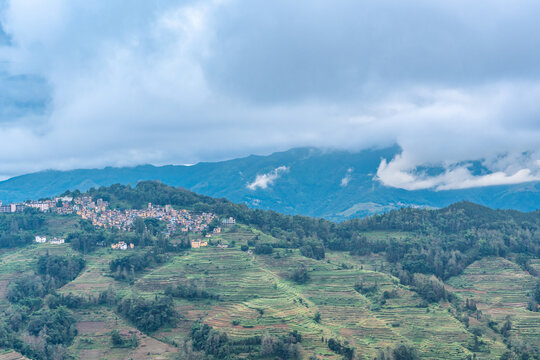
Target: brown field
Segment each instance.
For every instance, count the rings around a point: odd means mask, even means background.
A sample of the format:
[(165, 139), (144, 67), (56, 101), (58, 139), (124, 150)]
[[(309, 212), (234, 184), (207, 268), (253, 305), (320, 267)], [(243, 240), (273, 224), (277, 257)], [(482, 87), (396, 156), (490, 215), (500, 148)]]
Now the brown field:
[[(134, 359), (138, 360), (149, 359), (170, 359), (177, 349), (172, 346), (140, 332), (111, 311), (102, 309), (96, 309), (94, 310), (79, 311), (75, 313), (79, 320), (77, 326), (79, 333), (74, 344), (71, 348), (75, 354), (81, 359)], [(133, 334), (136, 334), (139, 341), (139, 345), (136, 349), (128, 348), (116, 348), (112, 346), (110, 336), (111, 330), (118, 330), (124, 337), (129, 337)]]
[(0, 360), (25, 360), (29, 359), (19, 353), (14, 351), (10, 351), (4, 352), (0, 349)]
[(82, 321), (77, 323), (77, 327), (78, 333), (81, 335), (94, 334), (102, 334), (109, 331), (109, 329), (107, 329), (107, 323), (103, 321)]

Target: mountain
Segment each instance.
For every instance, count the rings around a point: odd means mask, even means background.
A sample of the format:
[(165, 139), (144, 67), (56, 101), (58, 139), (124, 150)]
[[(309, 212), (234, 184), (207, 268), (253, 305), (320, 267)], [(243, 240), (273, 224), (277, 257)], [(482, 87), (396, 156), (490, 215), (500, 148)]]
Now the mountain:
[(385, 186), (374, 178), (381, 158), (390, 159), (401, 151), (398, 146), (382, 149), (372, 149), (354, 153), (345, 151), (329, 151), (313, 148), (298, 148), (265, 156), (253, 156), (226, 161), (210, 163), (201, 163), (191, 166), (145, 166), (64, 171), (45, 171), (19, 176), (0, 182), (0, 199), (9, 202), (21, 201), (57, 195), (68, 189), (85, 191), (92, 187), (106, 186), (117, 183), (134, 185), (142, 180), (158, 180), (173, 186), (180, 186), (199, 193), (214, 197), (224, 197), (232, 201), (244, 203), (255, 208), (270, 209), (289, 214), (300, 214), (325, 218), (338, 221), (378, 213), (405, 206), (439, 208), (461, 200), (466, 200), (494, 208), (510, 208), (523, 211), (536, 210), (540, 201), (540, 183), (531, 183), (447, 191), (418, 190), (410, 191)]

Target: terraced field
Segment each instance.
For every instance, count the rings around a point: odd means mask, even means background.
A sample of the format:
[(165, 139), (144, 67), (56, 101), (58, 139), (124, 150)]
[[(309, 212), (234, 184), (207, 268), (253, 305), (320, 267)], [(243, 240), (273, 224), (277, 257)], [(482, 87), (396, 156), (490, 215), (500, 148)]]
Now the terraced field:
[[(304, 358), (315, 355), (323, 359), (342, 359), (329, 349), (325, 341), (331, 338), (349, 342), (363, 359), (373, 358), (379, 350), (401, 343), (410, 343), (420, 350), (424, 359), (463, 359), (473, 355), (468, 346), (475, 337), (455, 316), (451, 305), (443, 303), (426, 306), (420, 297), (387, 272), (390, 267), (383, 256), (353, 256), (344, 252), (327, 252), (326, 260), (318, 261), (301, 256), (298, 250), (276, 249), (273, 255), (256, 255), (240, 250), (240, 246), (258, 234), (242, 228), (240, 232), (223, 234), (213, 238), (234, 246), (224, 249), (212, 246), (169, 255), (168, 262), (139, 274), (133, 285), (115, 280), (110, 276), (108, 264), (111, 259), (127, 254), (109, 249), (99, 249), (85, 257), (88, 265), (77, 278), (60, 289), (60, 293), (74, 293), (94, 296), (112, 286), (118, 294), (151, 297), (161, 293), (168, 285), (196, 281), (204, 286), (207, 291), (220, 296), (221, 300), (174, 300), (182, 318), (177, 327), (163, 329), (151, 335), (141, 333), (111, 309), (100, 307), (74, 311), (78, 324), (78, 335), (70, 349), (79, 359), (171, 359), (178, 350), (175, 346), (188, 337), (191, 324), (199, 320), (227, 333), (232, 339), (265, 334), (285, 334), (295, 329), (302, 334)], [(540, 331), (540, 315), (526, 310), (526, 300), (537, 280), (514, 263), (500, 258), (488, 258), (470, 265), (462, 275), (449, 280), (448, 288), (463, 299), (470, 298), (477, 300), (479, 309), (500, 323), (509, 315), (512, 320), (512, 334), (519, 338), (538, 343)], [(72, 253), (68, 245), (33, 245), (16, 251), (6, 251), (1, 255), (0, 278), (0, 305), (8, 305), (1, 297), (9, 280), (19, 274), (32, 270), (39, 255), (46, 253)], [(474, 353), (478, 359), (497, 359), (507, 350), (500, 335), (489, 330), (481, 337), (486, 351)], [(127, 336), (135, 333), (140, 342), (136, 350), (112, 347), (110, 332), (115, 329)], [(311, 280), (304, 284), (298, 284), (290, 280), (290, 273), (302, 263), (308, 270)], [(0, 359), (23, 359), (15, 353), (0, 353)], [(354, 289), (357, 283), (376, 290), (369, 292)], [(381, 296), (384, 291), (394, 294), (383, 301)], [(320, 323), (314, 320), (316, 312), (321, 314)]]
[(502, 321), (509, 317), (513, 325), (511, 332), (518, 337), (536, 344), (540, 344), (540, 313), (527, 311), (527, 301), (536, 284), (538, 279), (523, 270), (514, 263), (502, 258), (485, 258), (470, 265), (461, 276), (450, 279), (448, 283), (459, 296), (471, 298), (478, 302), (478, 308), (498, 321)]
[(0, 253), (0, 307), (8, 304), (4, 297), (7, 285), (12, 279), (21, 274), (34, 270), (38, 257), (48, 252), (51, 254), (59, 254), (74, 253), (69, 246), (65, 244), (61, 245), (49, 245), (51, 244), (38, 245), (34, 244), (23, 248), (12, 250), (6, 250)]
[[(314, 354), (328, 358), (339, 358), (329, 350), (321, 339), (336, 338), (349, 342), (367, 358), (374, 356), (378, 350), (403, 342), (411, 342), (423, 351), (425, 358), (451, 358), (460, 359), (472, 354), (465, 346), (473, 337), (461, 323), (452, 316), (444, 305), (432, 305), (428, 308), (420, 307), (421, 300), (415, 293), (400, 285), (397, 279), (387, 274), (371, 270), (387, 264), (380, 258), (364, 258), (351, 256), (345, 253), (328, 253), (328, 260), (318, 261), (303, 257), (296, 251), (290, 253), (278, 249), (279, 256), (272, 255), (260, 256), (247, 254), (236, 248), (223, 249), (210, 247), (190, 250), (188, 254), (174, 257), (166, 264), (142, 276), (135, 284), (138, 293), (149, 296), (175, 282), (186, 283), (191, 280), (198, 280), (205, 285), (206, 290), (222, 296), (223, 300), (177, 301), (177, 307), (185, 319), (178, 328), (163, 331), (155, 336), (169, 342), (178, 342), (185, 338), (191, 323), (200, 319), (214, 327), (226, 331), (230, 337), (243, 337), (262, 334), (266, 332), (280, 334), (296, 329), (303, 334), (305, 354)], [(309, 270), (311, 279), (307, 284), (299, 285), (288, 279), (289, 273), (302, 262)], [(503, 353), (505, 348), (502, 343), (487, 339), (491, 353), (477, 353), (478, 358), (490, 359)], [(377, 294), (368, 296), (359, 293), (353, 288), (357, 281), (377, 287)], [(387, 300), (383, 306), (379, 304), (380, 294), (385, 290), (396, 290), (398, 296)], [(315, 312), (321, 313), (321, 323), (314, 322)]]
[(120, 254), (116, 253), (109, 249), (98, 249), (93, 253), (85, 256), (86, 266), (82, 273), (74, 280), (63, 287), (58, 291), (61, 293), (67, 293), (72, 292), (81, 295), (89, 295), (96, 296), (101, 292), (105, 290), (110, 286), (114, 286), (116, 288), (121, 288), (125, 287), (125, 284), (115, 282), (113, 278), (110, 276), (109, 265), (109, 261)]
[[(78, 335), (71, 349), (80, 359), (153, 359), (158, 360), (171, 358), (177, 349), (152, 337), (142, 333), (127, 323), (120, 317), (109, 310), (103, 309), (92, 309), (85, 311), (80, 311), (76, 312), (77, 320)], [(122, 335), (127, 336), (135, 334), (139, 340), (139, 345), (136, 349), (124, 348), (116, 348), (112, 346), (110, 332), (117, 329)]]
[[(464, 346), (473, 337), (443, 306), (433, 305), (428, 308), (419, 307), (421, 300), (417, 295), (399, 284), (398, 280), (384, 273), (367, 270), (362, 258), (357, 258), (353, 269), (341, 269), (342, 260), (337, 263), (319, 262), (295, 256), (277, 260), (267, 257), (263, 259), (268, 267), (283, 268), (292, 267), (299, 262), (303, 262), (312, 269), (310, 282), (300, 287), (302, 294), (317, 307), (316, 311), (320, 311), (322, 316), (321, 326), (325, 331), (325, 336), (340, 337), (353, 343), (357, 349), (361, 349), (366, 357), (373, 357), (379, 350), (400, 342), (412, 342), (422, 351), (427, 358), (463, 358), (471, 353)], [(378, 286), (377, 294), (365, 296), (354, 291), (354, 283), (359, 280), (367, 286)], [(379, 304), (380, 294), (385, 291), (395, 290), (397, 294), (396, 298), (388, 299), (384, 305)], [(497, 344), (489, 357), (504, 352), (503, 344)], [(332, 253), (329, 257), (339, 261), (342, 253)], [(349, 262), (354, 261), (354, 257), (348, 257)]]

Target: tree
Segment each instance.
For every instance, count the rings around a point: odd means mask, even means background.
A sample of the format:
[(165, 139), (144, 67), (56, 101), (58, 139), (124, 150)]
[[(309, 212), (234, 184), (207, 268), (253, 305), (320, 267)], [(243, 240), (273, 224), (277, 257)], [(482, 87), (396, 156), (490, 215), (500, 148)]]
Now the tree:
[(139, 330), (147, 332), (153, 332), (165, 325), (175, 326), (179, 319), (179, 313), (175, 310), (173, 301), (171, 297), (167, 296), (157, 297), (153, 300), (149, 300), (141, 297), (137, 298), (129, 298), (125, 299), (118, 305), (117, 310), (120, 314), (128, 318)]
[(257, 254), (272, 254), (273, 250), (273, 247), (269, 244), (257, 244), (255, 247), (254, 252)]
[(403, 344), (399, 344), (401, 345), (398, 345), (392, 350), (393, 360), (416, 360), (420, 359), (418, 352), (415, 348), (409, 345)]
[(510, 330), (512, 329), (512, 325), (510, 320), (508, 317), (505, 322), (503, 324), (500, 330), (501, 335), (504, 337), (508, 337), (510, 334)]
[(300, 264), (291, 274), (290, 277), (293, 281), (299, 284), (303, 284), (310, 280), (310, 277), (307, 269), (304, 264)]
[(119, 347), (124, 345), (124, 340), (118, 331), (119, 330), (113, 330), (111, 333), (111, 340), (113, 345)]

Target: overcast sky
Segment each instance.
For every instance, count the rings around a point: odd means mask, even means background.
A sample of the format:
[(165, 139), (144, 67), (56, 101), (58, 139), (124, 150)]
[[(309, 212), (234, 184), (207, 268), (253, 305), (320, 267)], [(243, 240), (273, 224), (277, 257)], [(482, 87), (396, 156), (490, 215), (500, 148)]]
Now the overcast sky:
[[(330, 1), (308, 0), (205, 0), (201, 1), (131, 0), (0, 0), (0, 176), (5, 177), (49, 168), (64, 169), (144, 164), (181, 164), (228, 159), (255, 153), (265, 154), (298, 146), (315, 146), (356, 150), (400, 144), (404, 152), (398, 157), (381, 161), (377, 177), (387, 185), (411, 189), (424, 188), (446, 189), (540, 180), (540, 3), (536, 0), (415, 0), (338, 0)], [(482, 160), (491, 173), (474, 177), (465, 165), (471, 160)], [(444, 166), (447, 172), (431, 178), (417, 169), (426, 166)]]

